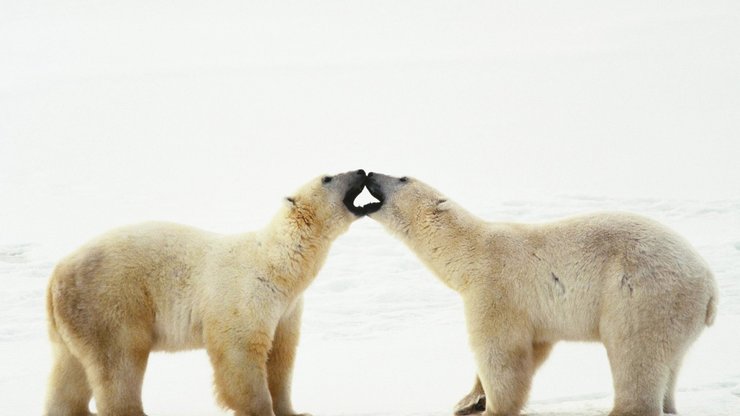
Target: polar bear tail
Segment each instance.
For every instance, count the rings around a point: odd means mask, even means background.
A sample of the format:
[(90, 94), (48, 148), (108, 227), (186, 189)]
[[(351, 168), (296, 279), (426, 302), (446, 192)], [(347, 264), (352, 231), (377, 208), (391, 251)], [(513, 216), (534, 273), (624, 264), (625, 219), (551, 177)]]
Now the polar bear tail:
[(717, 296), (716, 291), (710, 298), (708, 302), (706, 311), (705, 324), (710, 327), (714, 322), (716, 316), (717, 310)]

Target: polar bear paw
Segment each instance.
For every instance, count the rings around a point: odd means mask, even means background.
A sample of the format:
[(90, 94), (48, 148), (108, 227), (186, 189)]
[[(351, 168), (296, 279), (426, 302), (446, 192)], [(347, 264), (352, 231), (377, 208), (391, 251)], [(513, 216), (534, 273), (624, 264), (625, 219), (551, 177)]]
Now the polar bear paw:
[(482, 394), (476, 392), (472, 392), (466, 396), (458, 402), (454, 409), (454, 414), (457, 416), (463, 416), (467, 415), (478, 414), (484, 412), (486, 408), (486, 396)]

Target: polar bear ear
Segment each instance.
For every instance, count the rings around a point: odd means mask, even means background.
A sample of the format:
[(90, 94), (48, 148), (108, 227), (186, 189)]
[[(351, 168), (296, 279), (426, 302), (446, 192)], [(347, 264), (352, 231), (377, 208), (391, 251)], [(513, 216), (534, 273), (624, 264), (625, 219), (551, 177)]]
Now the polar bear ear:
[(443, 198), (439, 199), (437, 199), (436, 204), (436, 211), (446, 211), (450, 209), (450, 204), (448, 200)]

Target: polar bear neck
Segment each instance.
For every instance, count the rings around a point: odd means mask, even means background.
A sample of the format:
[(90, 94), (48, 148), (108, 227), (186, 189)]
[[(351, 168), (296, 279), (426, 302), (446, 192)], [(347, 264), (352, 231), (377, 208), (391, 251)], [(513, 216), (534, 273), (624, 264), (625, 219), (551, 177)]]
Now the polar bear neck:
[(269, 259), (270, 267), (277, 272), (287, 289), (304, 290), (312, 281), (318, 273), (326, 258), (333, 238), (324, 231), (323, 222), (308, 214), (304, 211), (297, 212), (293, 208), (279, 212), (263, 233), (263, 241), (271, 247), (269, 251)]
[(485, 244), (486, 239), (482, 232), (481, 220), (459, 207), (455, 209), (425, 213), (409, 228), (404, 240), (417, 255), (435, 274), (441, 281), (454, 290), (461, 292), (469, 286), (468, 275), (471, 266), (475, 267), (475, 263), (479, 263), (481, 246)]

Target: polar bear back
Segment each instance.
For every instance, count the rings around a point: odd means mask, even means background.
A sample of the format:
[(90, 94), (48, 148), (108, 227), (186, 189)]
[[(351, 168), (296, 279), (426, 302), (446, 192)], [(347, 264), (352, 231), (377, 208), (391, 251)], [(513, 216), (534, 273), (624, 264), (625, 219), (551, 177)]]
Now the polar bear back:
[(129, 325), (144, 336), (153, 336), (156, 349), (174, 350), (199, 347), (202, 343), (199, 333), (200, 320), (197, 294), (204, 275), (204, 261), (223, 236), (176, 224), (151, 222), (115, 229), (91, 241), (61, 261), (53, 274), (50, 290), (54, 296), (56, 313), (72, 319), (63, 319), (67, 325), (75, 325), (74, 331), (90, 331), (96, 328), (121, 327)]
[(505, 292), (512, 305), (520, 305), (521, 313), (527, 316), (541, 340), (598, 340), (602, 335), (607, 321), (617, 314), (629, 314), (631, 309), (639, 308), (640, 319), (652, 314), (658, 320), (671, 318), (672, 314), (691, 315), (691, 319), (704, 318), (707, 314), (706, 307), (714, 292), (713, 277), (707, 265), (685, 239), (657, 222), (633, 214), (617, 213), (599, 213), (569, 218), (551, 223), (526, 225), (510, 224), (492, 224), (492, 240), (505, 243), (496, 247), (495, 276), (503, 282), (499, 289)]

